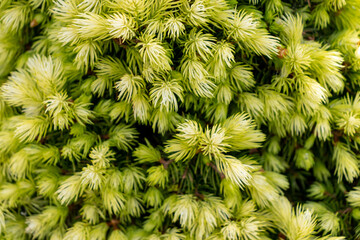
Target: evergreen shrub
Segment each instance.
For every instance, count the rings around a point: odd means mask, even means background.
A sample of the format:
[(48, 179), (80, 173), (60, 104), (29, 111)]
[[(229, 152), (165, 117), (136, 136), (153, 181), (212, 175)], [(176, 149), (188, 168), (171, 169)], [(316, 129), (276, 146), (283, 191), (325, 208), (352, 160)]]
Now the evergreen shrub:
[(31, 239), (68, 240), (176, 240), (185, 239), (268, 240), (327, 240), (360, 239), (360, 187), (359, 183), (360, 125), (360, 0), (60, 0), (0, 0), (0, 239), (13, 240)]

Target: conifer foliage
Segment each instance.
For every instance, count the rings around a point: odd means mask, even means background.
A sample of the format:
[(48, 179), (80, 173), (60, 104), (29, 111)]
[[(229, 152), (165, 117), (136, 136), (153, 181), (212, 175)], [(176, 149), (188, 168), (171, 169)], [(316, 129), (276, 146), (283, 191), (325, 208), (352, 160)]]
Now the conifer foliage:
[(31, 239), (68, 240), (178, 240), (182, 239), (235, 240), (277, 239), (298, 240), (327, 240), (360, 239), (360, 187), (359, 183), (360, 125), (360, 0), (63, 0), (0, 0), (0, 239), (13, 240)]

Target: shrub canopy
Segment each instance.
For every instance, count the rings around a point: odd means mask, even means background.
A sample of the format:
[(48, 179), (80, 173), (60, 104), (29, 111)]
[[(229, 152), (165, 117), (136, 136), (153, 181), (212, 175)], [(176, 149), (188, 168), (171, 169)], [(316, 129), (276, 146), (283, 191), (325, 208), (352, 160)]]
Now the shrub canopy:
[(67, 240), (119, 240), (242, 239), (335, 240), (360, 238), (360, 189), (359, 185), (360, 100), (360, 0), (249, 0), (88, 0), (1, 0), (0, 8), (0, 238), (10, 240), (32, 239)]

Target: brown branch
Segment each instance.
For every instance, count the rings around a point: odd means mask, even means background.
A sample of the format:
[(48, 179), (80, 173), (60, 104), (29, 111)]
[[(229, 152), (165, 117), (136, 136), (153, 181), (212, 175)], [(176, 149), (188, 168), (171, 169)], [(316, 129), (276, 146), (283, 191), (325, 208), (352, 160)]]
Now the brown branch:
[(335, 131), (332, 131), (334, 138), (334, 142), (335, 144), (339, 141), (341, 140), (339, 139), (343, 134), (343, 132), (337, 130), (333, 130)]
[(330, 197), (334, 199), (336, 199), (336, 195), (334, 194), (328, 193), (330, 192), (325, 191), (324, 194), (326, 196)]
[(267, 60), (265, 59), (263, 55), (261, 55), (262, 58), (265, 63), (268, 64)]
[(249, 149), (249, 154), (254, 154), (259, 153), (259, 150), (256, 148), (251, 148), (253, 149)]
[(337, 213), (339, 213), (343, 215), (347, 214), (348, 213), (352, 212), (353, 209), (350, 207), (347, 208), (342, 210), (338, 210)]
[(39, 25), (39, 24), (36, 19), (33, 19), (30, 23), (30, 28), (33, 28)]
[(203, 151), (200, 149), (198, 149), (195, 154), (201, 153)]
[(113, 227), (114, 230), (116, 230), (120, 228), (117, 226), (120, 222), (120, 220), (116, 219), (111, 219), (108, 223), (107, 221), (107, 225), (110, 227)]
[(188, 172), (188, 169), (190, 168), (187, 167), (184, 172), (182, 176), (182, 179), (185, 179)]
[(163, 163), (163, 165), (165, 169), (168, 169), (169, 165), (175, 160), (173, 159), (172, 159), (168, 161), (167, 161), (162, 158), (161, 157), (159, 161), (162, 165)]
[(70, 173), (71, 173), (73, 172), (63, 169), (61, 169), (60, 172), (62, 175), (66, 175)]
[(278, 53), (278, 58), (282, 59), (287, 56), (288, 50), (286, 48), (278, 47), (279, 52)]
[(284, 239), (285, 240), (286, 238), (286, 236), (284, 234), (280, 233), (278, 235), (279, 240), (280, 239)]
[(110, 136), (109, 134), (105, 134), (100, 136), (102, 140), (107, 140), (111, 137)]
[(191, 182), (193, 183), (194, 180), (191, 174), (188, 175)]
[(195, 194), (194, 192), (195, 196), (197, 196), (199, 199), (204, 200), (205, 196), (203, 194), (199, 193), (197, 189), (195, 189)]
[(114, 38), (113, 41), (119, 46), (123, 48), (126, 48), (127, 47), (125, 43), (124, 45), (124, 40), (121, 38)]
[(211, 167), (219, 174), (221, 179), (224, 179), (225, 177), (225, 175), (218, 169), (216, 165), (210, 162), (211, 163), (207, 163), (206, 165)]

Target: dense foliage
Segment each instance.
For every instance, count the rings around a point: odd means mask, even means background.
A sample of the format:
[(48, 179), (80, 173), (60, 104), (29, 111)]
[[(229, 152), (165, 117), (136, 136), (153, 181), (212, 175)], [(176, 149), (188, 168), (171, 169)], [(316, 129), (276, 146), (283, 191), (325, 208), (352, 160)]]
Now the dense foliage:
[(0, 0), (0, 239), (101, 240), (146, 239), (157, 240), (200, 239), (254, 239), (323, 240), (360, 239), (360, 187), (359, 183), (360, 125), (360, 22), (360, 0), (246, 0)]

